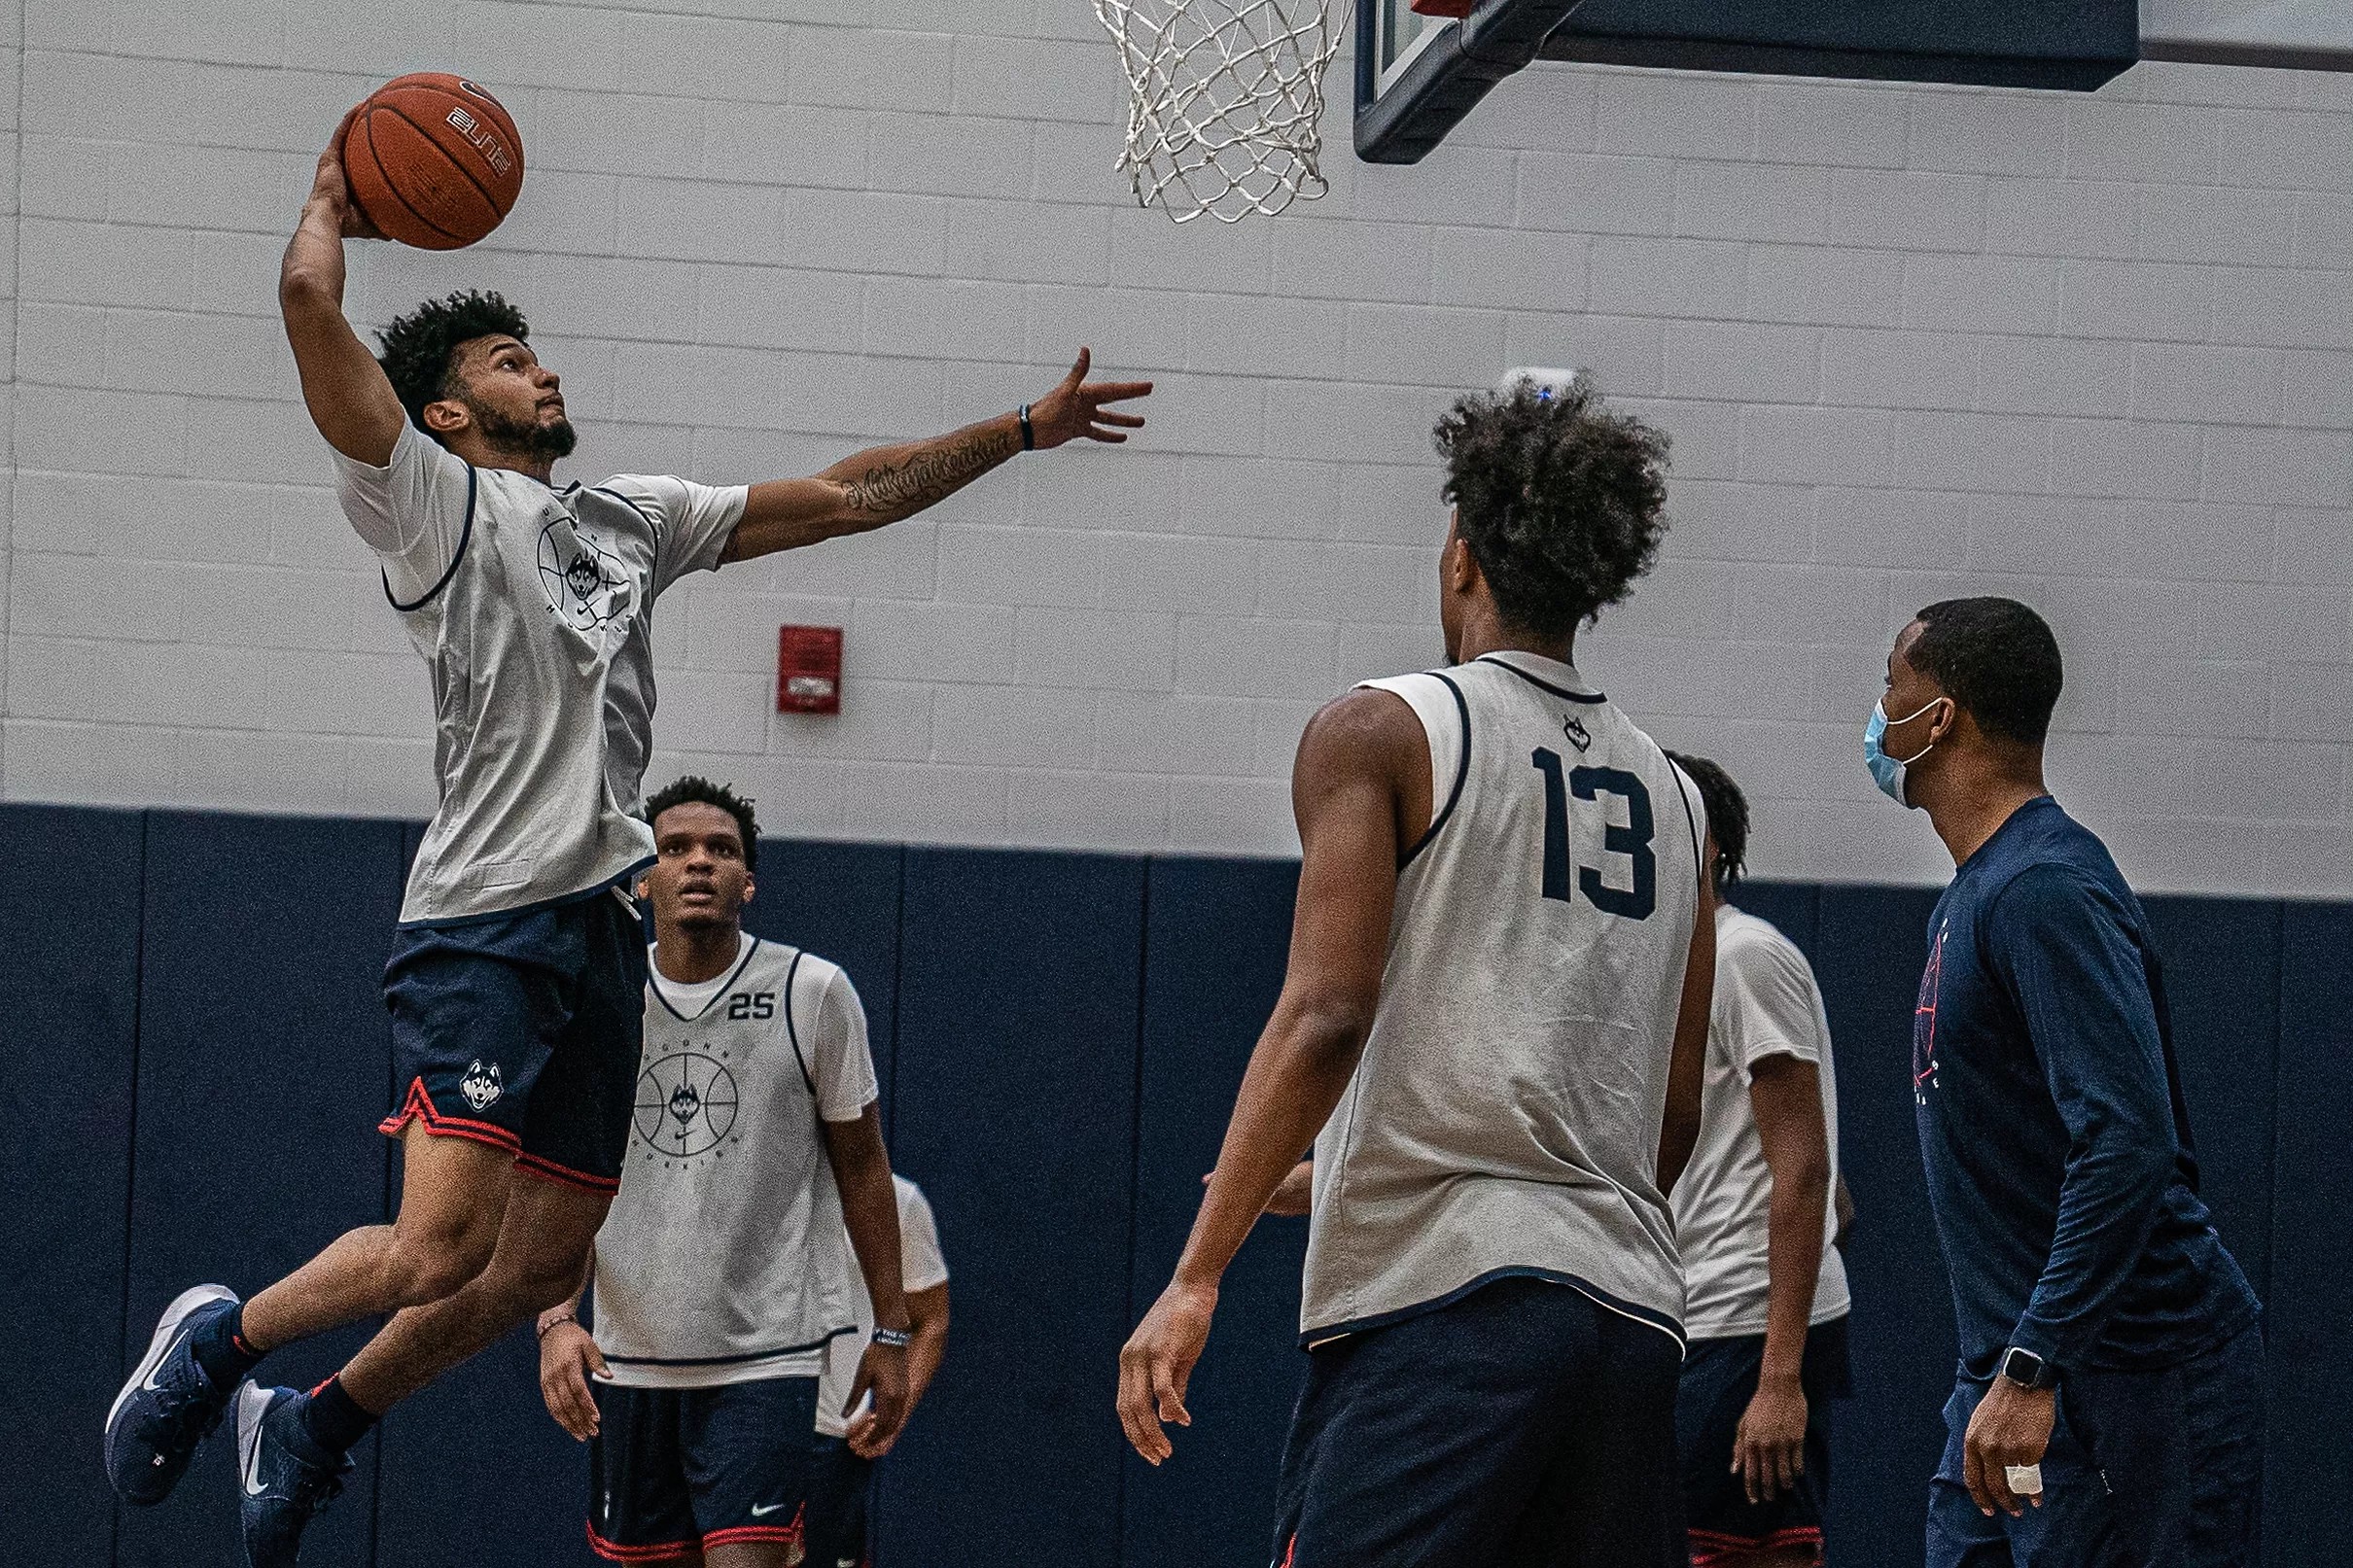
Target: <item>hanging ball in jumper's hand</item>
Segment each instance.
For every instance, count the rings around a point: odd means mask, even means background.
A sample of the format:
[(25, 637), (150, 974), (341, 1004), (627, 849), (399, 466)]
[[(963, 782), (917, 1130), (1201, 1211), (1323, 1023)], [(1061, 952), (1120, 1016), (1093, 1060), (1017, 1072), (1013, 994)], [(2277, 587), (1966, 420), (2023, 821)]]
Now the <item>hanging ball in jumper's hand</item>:
[(371, 94), (353, 115), (341, 150), (350, 194), (384, 236), (419, 248), (443, 251), (472, 244), (489, 234), (513, 207), (524, 177), (523, 148), (511, 117), (488, 91), (464, 78), (442, 73), (414, 73), (397, 78)]

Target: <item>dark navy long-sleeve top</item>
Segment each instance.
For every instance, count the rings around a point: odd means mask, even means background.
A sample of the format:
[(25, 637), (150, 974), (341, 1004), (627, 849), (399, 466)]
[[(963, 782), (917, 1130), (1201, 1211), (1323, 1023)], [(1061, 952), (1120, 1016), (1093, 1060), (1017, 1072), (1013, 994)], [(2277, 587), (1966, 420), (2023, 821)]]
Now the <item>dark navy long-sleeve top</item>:
[(2099, 840), (2046, 795), (2024, 805), (1961, 866), (1934, 911), (1914, 1025), (1915, 1113), (1932, 1207), (1953, 1292), (1964, 1373), (1988, 1377), (2012, 1344), (2045, 1356), (2060, 1370), (2149, 1370), (2181, 1363), (2240, 1331), (2260, 1307), (2198, 1196), (2196, 1164), (2172, 1055), (2160, 966), (2140, 904)]

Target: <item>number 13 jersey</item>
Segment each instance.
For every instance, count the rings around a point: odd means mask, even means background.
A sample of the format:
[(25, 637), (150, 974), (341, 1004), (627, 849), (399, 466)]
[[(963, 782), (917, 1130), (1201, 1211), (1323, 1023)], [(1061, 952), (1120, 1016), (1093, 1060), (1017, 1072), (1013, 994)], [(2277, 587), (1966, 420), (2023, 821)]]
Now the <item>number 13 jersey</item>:
[(1446, 670), (1366, 682), (1407, 701), (1423, 725), (1432, 760), (1432, 823), (1399, 869), (1381, 994), (1362, 1059), (1317, 1143), (1302, 1311), (1302, 1341), (1311, 1344), (1443, 1306), (1496, 1278), (1525, 1275), (1558, 1281), (1680, 1340), (1684, 1290), (1668, 1204), (1657, 1187), (1656, 1160), (1680, 994), (1697, 908), (1704, 814), (1696, 789), (1647, 735), (1565, 663), (1510, 650)]

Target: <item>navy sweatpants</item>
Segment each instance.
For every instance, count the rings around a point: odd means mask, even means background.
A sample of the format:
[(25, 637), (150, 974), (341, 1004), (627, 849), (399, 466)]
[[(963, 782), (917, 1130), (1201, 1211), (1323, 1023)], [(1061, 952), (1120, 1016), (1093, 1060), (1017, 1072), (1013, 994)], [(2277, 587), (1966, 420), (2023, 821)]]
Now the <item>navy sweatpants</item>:
[(1946, 1409), (1949, 1441), (1930, 1492), (1926, 1568), (2254, 1568), (2258, 1554), (2264, 1439), (2264, 1349), (2261, 1325), (2250, 1325), (2229, 1342), (2180, 1366), (2150, 1373), (2073, 1372), (2061, 1383), (2051, 1445), (2041, 1465), (2045, 1505), (2017, 1518), (1984, 1516), (1967, 1493), (1963, 1466), (1965, 1429), (1987, 1384), (1963, 1377)]

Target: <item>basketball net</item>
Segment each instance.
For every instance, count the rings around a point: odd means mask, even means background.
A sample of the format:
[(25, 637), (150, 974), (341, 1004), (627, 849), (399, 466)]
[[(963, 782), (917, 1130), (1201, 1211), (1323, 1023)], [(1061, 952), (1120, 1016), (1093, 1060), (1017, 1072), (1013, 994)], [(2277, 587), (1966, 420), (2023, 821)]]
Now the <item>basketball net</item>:
[(1208, 213), (1230, 225), (1251, 213), (1276, 215), (1297, 198), (1317, 199), (1329, 189), (1318, 169), (1324, 72), (1339, 49), (1346, 23), (1336, 0), (1094, 0), (1096, 15), (1116, 40), (1132, 93), (1121, 159), (1140, 206), (1161, 205), (1179, 225)]

